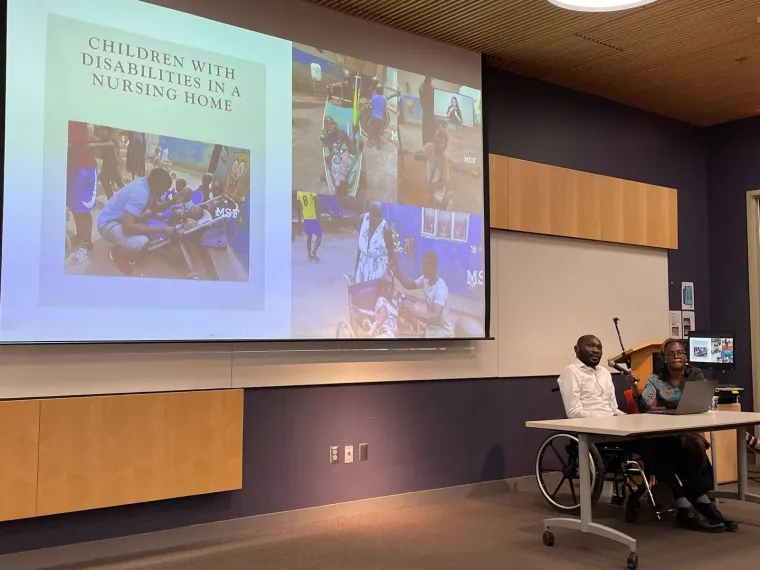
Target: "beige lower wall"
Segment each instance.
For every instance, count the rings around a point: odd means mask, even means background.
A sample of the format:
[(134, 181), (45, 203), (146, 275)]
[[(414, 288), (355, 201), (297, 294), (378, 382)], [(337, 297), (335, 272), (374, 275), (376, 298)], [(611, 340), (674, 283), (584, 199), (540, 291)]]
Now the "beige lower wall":
[[(495, 377), (499, 375), (499, 349), (496, 341), (461, 341), (445, 351), (433, 350), (430, 343), (423, 341), (403, 345), (425, 350), (359, 351), (353, 343), (247, 343), (94, 345), (8, 346), (0, 347), (0, 399), (53, 397), (58, 396), (133, 393), (251, 387), (403, 381)], [(498, 336), (496, 266), (498, 259), (498, 245), (504, 234), (495, 234), (491, 239), (492, 278), (491, 336)]]

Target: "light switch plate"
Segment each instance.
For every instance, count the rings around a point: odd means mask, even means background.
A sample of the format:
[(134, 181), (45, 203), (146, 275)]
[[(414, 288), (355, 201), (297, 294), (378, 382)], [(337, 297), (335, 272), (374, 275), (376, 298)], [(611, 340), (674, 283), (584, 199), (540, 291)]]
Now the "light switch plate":
[(354, 445), (348, 445), (344, 447), (344, 463), (349, 464), (347, 463), (351, 463), (354, 461), (353, 446)]
[(363, 443), (361, 444), (360, 445), (360, 456), (359, 460), (362, 461), (366, 461), (368, 458), (368, 445), (367, 443)]

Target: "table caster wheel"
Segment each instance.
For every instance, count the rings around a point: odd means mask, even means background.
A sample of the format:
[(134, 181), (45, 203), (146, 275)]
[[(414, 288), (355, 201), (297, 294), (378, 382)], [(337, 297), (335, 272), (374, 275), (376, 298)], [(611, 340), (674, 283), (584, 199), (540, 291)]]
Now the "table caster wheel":
[(554, 546), (555, 540), (554, 534), (550, 531), (546, 530), (543, 534), (543, 544), (546, 546), (550, 547)]
[(627, 568), (630, 570), (636, 570), (638, 567), (638, 557), (637, 553), (633, 552), (635, 553), (630, 553), (630, 554), (627, 560)]

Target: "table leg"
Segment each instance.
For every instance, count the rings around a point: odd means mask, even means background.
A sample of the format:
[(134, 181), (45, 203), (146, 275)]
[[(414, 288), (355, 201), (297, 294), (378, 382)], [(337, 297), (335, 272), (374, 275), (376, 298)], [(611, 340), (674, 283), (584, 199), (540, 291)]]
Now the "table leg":
[(746, 444), (745, 426), (736, 429), (737, 443), (737, 470), (738, 492), (738, 500), (742, 501), (746, 500), (747, 478)]
[(713, 474), (713, 491), (718, 491), (718, 478), (717, 469), (716, 452), (715, 443), (716, 439), (715, 436), (715, 432), (710, 432), (710, 440), (711, 462)]
[(636, 554), (637, 546), (636, 539), (609, 527), (592, 522), (590, 441), (587, 434), (578, 434), (579, 441), (580, 519), (568, 518), (553, 518), (544, 520), (545, 535), (543, 543), (553, 545), (554, 539), (550, 529), (555, 528), (566, 528), (596, 535), (618, 542), (628, 547), (632, 556)]
[(581, 531), (588, 532), (588, 527), (592, 520), (591, 489), (591, 473), (590, 446), (587, 434), (579, 434), (579, 455), (580, 477), (580, 509)]

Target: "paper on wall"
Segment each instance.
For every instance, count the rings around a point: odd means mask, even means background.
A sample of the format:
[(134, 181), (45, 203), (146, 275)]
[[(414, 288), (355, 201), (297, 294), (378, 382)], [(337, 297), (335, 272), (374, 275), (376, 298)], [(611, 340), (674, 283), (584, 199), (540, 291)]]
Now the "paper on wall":
[(688, 336), (690, 332), (696, 330), (695, 319), (695, 311), (683, 311), (682, 316), (682, 324), (683, 334), (684, 338)]
[(681, 286), (681, 290), (682, 310), (689, 311), (694, 311), (694, 287), (693, 282), (682, 282)]
[(669, 320), (670, 326), (669, 337), (678, 339), (683, 338), (682, 321), (682, 315), (681, 311), (670, 311), (669, 314), (670, 315)]

